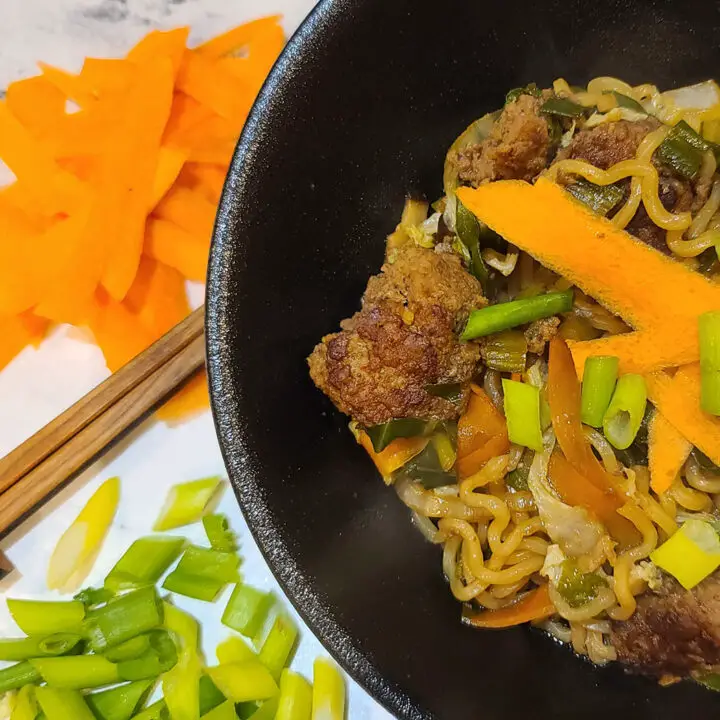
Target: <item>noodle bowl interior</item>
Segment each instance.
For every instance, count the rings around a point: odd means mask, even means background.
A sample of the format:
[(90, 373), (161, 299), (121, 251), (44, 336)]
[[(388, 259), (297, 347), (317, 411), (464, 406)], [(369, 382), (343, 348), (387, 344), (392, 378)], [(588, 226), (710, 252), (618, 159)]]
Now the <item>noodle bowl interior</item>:
[(383, 270), (369, 279), (360, 310), (319, 343), (308, 360), (313, 381), (351, 421), (349, 427), (428, 541), (442, 547), (442, 569), (466, 625), (491, 631), (530, 622), (598, 665), (617, 661), (666, 685), (686, 678), (720, 688), (720, 263), (717, 258), (720, 239), (720, 89), (713, 80), (665, 92), (650, 84), (631, 86), (619, 79), (600, 77), (581, 89), (560, 78), (544, 90), (533, 85), (509, 91), (502, 109), (481, 117), (460, 134), (446, 155), (442, 195), (433, 202), (408, 198), (398, 227), (388, 236)]

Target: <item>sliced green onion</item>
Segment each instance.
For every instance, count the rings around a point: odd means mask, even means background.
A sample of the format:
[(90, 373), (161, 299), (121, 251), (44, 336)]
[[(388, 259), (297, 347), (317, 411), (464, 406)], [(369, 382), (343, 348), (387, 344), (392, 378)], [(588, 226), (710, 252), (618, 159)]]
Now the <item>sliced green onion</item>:
[(141, 654), (134, 658), (128, 658), (118, 663), (118, 670), (121, 680), (137, 681), (156, 677), (172, 669), (178, 662), (177, 646), (167, 631), (157, 630), (148, 634), (148, 648)]
[(541, 113), (554, 116), (574, 118), (583, 116), (588, 109), (583, 106), (578, 104), (567, 98), (553, 97), (545, 101), (540, 109)]
[(49, 687), (80, 690), (114, 684), (121, 680), (117, 665), (98, 655), (86, 655), (65, 657), (36, 659), (29, 661)]
[(457, 457), (456, 447), (446, 432), (437, 432), (432, 435), (431, 441), (439, 462), (441, 468), (445, 473), (450, 473), (455, 464)]
[(150, 649), (150, 634), (140, 635), (110, 649), (104, 653), (104, 657), (110, 661), (117, 663), (138, 658)]
[(39, 711), (35, 695), (35, 687), (31, 685), (26, 685), (19, 690), (15, 697), (10, 720), (35, 720)]
[(240, 579), (238, 570), (240, 559), (234, 552), (227, 552), (195, 546), (189, 546), (183, 555), (176, 570), (185, 574), (220, 581), (226, 583), (236, 583)]
[(610, 404), (617, 381), (619, 364), (618, 358), (613, 356), (588, 357), (585, 362), (582, 386), (581, 403), (581, 419), (583, 423), (596, 428), (602, 427), (604, 416)]
[(700, 364), (701, 372), (701, 406), (704, 411), (714, 415), (720, 415), (720, 312), (709, 312), (701, 315), (699, 319)]
[(234, 552), (237, 548), (237, 539), (230, 527), (226, 516), (218, 514), (204, 516), (202, 522), (208, 539), (213, 549), (226, 552)]
[(259, 659), (268, 669), (275, 680), (279, 680), (282, 671), (288, 663), (298, 637), (298, 630), (289, 618), (278, 614), (259, 653)]
[(611, 91), (612, 95), (615, 97), (618, 107), (621, 107), (635, 111), (635, 112), (647, 114), (646, 111), (640, 103), (633, 98), (616, 91)]
[(227, 584), (225, 582), (213, 580), (206, 578), (186, 574), (178, 570), (175, 570), (167, 576), (163, 584), (163, 588), (171, 592), (188, 597), (206, 602), (213, 602)]
[(603, 429), (605, 436), (614, 447), (621, 450), (627, 449), (633, 442), (641, 426), (645, 412), (647, 400), (647, 391), (644, 378), (636, 374), (627, 374), (620, 377), (616, 385), (612, 398), (603, 418)]
[(230, 701), (225, 702), (209, 712), (201, 716), (205, 720), (237, 720), (237, 716), (234, 703)]
[(199, 704), (200, 714), (203, 715), (220, 705), (225, 701), (225, 697), (219, 689), (215, 685), (209, 676), (204, 674), (200, 677), (199, 684)]
[(624, 198), (624, 192), (622, 188), (614, 184), (602, 186), (593, 183), (581, 178), (575, 182), (565, 187), (565, 189), (578, 200), (590, 208), (594, 212), (603, 216), (607, 216)]
[(481, 255), (480, 244), (481, 226), (476, 216), (464, 206), (460, 199), (456, 197), (456, 231), (460, 240), (468, 250), (471, 258), (470, 267), (471, 273), (481, 284), (482, 288), (486, 291), (489, 280), (489, 271)]
[(35, 692), (38, 703), (47, 720), (97, 720), (85, 701), (81, 693), (75, 690), (45, 687), (38, 687)]
[(200, 683), (202, 675), (202, 665), (198, 655), (199, 633), (199, 624), (193, 617), (165, 602), (164, 607), (165, 625), (168, 631), (173, 634), (180, 648), (178, 661), (174, 668), (164, 675), (162, 684), (165, 701), (172, 720), (197, 720), (200, 706)]
[(573, 291), (571, 289), (561, 292), (555, 292), (524, 299), (489, 306), (472, 312), (460, 339), (465, 341), (489, 335), (540, 319), (553, 316), (559, 313), (568, 312), (572, 309), (573, 299)]
[(133, 720), (171, 720), (166, 704), (164, 700), (159, 700), (146, 708), (137, 714), (133, 716)]
[(239, 703), (267, 699), (278, 693), (278, 687), (269, 670), (258, 660), (249, 660), (241, 663), (233, 663), (207, 668), (206, 672), (214, 683), (224, 696), (235, 703)]
[(185, 543), (184, 538), (155, 536), (141, 538), (135, 541), (115, 565), (106, 578), (104, 584), (106, 589), (116, 592), (154, 585), (179, 556)]
[(153, 528), (155, 532), (160, 532), (191, 524), (200, 520), (204, 514), (208, 505), (215, 495), (222, 482), (221, 477), (211, 477), (173, 486), (170, 490), (164, 506)]
[(425, 389), (428, 394), (437, 397), (456, 403), (462, 399), (463, 391), (463, 383), (438, 383), (436, 384), (425, 385)]
[(88, 705), (98, 720), (131, 720), (136, 710), (142, 703), (147, 696), (154, 683), (154, 680), (144, 680), (123, 685), (104, 691), (86, 695), (85, 699)]
[(336, 665), (328, 659), (320, 657), (314, 660), (312, 711), (312, 720), (343, 720), (345, 716), (345, 685), (343, 677)]
[(242, 584), (237, 584), (232, 594), (222, 617), (222, 623), (228, 627), (248, 637), (254, 637), (263, 626), (273, 602), (273, 597), (268, 593), (263, 592)]
[(0, 670), (0, 696), (6, 692), (20, 688), (26, 685), (38, 683), (41, 679), (40, 673), (28, 661), (24, 661)]
[(162, 606), (154, 587), (147, 587), (122, 595), (102, 607), (89, 612), (85, 621), (85, 632), (92, 650), (98, 654), (162, 625), (163, 619)]
[(394, 480), (406, 478), (410, 480), (419, 482), (427, 489), (457, 484), (457, 474), (445, 470), (439, 456), (435, 442), (430, 442), (422, 451), (393, 474)]
[(220, 664), (236, 663), (248, 660), (257, 659), (257, 655), (241, 637), (237, 636), (230, 636), (216, 647), (216, 656)]
[(74, 600), (81, 602), (85, 605), (86, 609), (109, 602), (115, 595), (115, 593), (105, 588), (85, 588), (74, 596)]
[(82, 636), (78, 634), (64, 633), (58, 633), (44, 638), (36, 636), (14, 639), (0, 639), (0, 661), (18, 661), (42, 657), (53, 657), (68, 654), (82, 641)]
[(7, 606), (15, 622), (26, 635), (50, 635), (63, 632), (76, 633), (81, 631), (85, 614), (85, 608), (83, 603), (77, 601), (63, 602), (52, 602), (8, 599)]
[(313, 694), (312, 687), (302, 676), (289, 670), (284, 670), (281, 677), (279, 704), (275, 720), (311, 720)]
[(256, 711), (248, 717), (248, 720), (275, 720), (279, 704), (278, 695), (261, 703)]
[(508, 429), (508, 435), (511, 442), (527, 447), (539, 452), (543, 452), (543, 444), (540, 417), (540, 394), (539, 389), (531, 385), (503, 378), (502, 383), (504, 394), (504, 407)]
[(523, 332), (514, 330), (506, 330), (488, 337), (482, 348), (482, 357), (487, 367), (502, 372), (521, 372), (525, 370), (527, 354), (527, 340)]
[(365, 431), (370, 438), (375, 452), (378, 453), (385, 449), (392, 441), (398, 438), (416, 437), (422, 435), (425, 431), (427, 426), (427, 422), (423, 420), (411, 418), (404, 418), (400, 419), (394, 419), (385, 423), (365, 428)]
[(650, 558), (653, 563), (675, 577), (685, 589), (690, 590), (720, 567), (720, 537), (710, 523), (698, 520), (687, 520), (671, 537), (650, 554)]

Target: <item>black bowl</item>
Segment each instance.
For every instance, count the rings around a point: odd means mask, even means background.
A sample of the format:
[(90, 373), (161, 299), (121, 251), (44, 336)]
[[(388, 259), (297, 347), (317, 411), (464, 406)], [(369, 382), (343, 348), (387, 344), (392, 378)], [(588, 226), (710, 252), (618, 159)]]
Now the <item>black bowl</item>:
[(211, 256), (207, 303), (209, 367), (216, 424), (230, 477), (249, 523), (274, 573), (309, 625), (340, 662), (377, 699), (401, 718), (465, 719), (630, 717), (634, 720), (716, 716), (720, 698), (688, 682), (666, 689), (612, 667), (598, 670), (534, 630), (479, 632), (460, 626), (458, 608), (441, 574), (439, 550), (422, 540), (391, 488), (385, 487), (347, 429), (347, 422), (311, 384), (304, 359), (317, 341), (356, 309), (367, 279), (381, 265), (385, 236), (396, 224), (406, 193), (441, 194), (442, 157), (452, 140), (474, 118), (501, 105), (507, 90), (534, 81), (545, 87), (558, 75), (580, 84), (597, 75), (615, 75), (634, 83), (651, 81), (665, 87), (700, 81), (720, 68), (718, 4), (709, 0), (548, 0), (520, 3), (467, 0), (327, 0), (319, 5), (288, 46), (261, 95), (240, 141), (223, 197)]

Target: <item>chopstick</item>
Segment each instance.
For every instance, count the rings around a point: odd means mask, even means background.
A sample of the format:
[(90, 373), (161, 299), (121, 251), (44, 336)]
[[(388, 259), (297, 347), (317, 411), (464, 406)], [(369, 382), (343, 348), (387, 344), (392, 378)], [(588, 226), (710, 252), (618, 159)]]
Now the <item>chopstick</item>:
[(170, 394), (204, 364), (205, 355), (204, 332), (204, 308), (200, 308), (146, 350), (0, 461), (0, 535), (49, 497), (73, 475), (101, 453), (114, 440)]

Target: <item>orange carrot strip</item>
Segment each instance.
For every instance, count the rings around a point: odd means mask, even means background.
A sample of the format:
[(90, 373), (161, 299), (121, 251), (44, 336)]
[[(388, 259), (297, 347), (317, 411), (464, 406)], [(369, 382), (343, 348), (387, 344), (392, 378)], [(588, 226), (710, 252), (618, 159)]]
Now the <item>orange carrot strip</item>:
[(191, 418), (209, 409), (210, 405), (207, 377), (204, 371), (194, 377), (185, 385), (175, 395), (156, 411), (155, 416), (168, 424), (173, 425)]
[(550, 598), (547, 583), (526, 594), (518, 601), (508, 606), (495, 610), (485, 610), (477, 612), (464, 610), (462, 618), (463, 623), (477, 628), (492, 629), (501, 629), (549, 617), (557, 612)]
[(178, 179), (178, 183), (182, 186), (201, 193), (211, 202), (215, 205), (218, 204), (223, 190), (227, 172), (227, 168), (221, 165), (191, 162), (186, 164), (183, 168)]
[(196, 47), (195, 51), (210, 58), (216, 59), (242, 51), (246, 54), (252, 56), (266, 47), (280, 51), (284, 44), (284, 34), (280, 24), (282, 15), (274, 15), (255, 20), (234, 28)]
[(63, 70), (41, 62), (38, 64), (42, 72), (44, 77), (66, 96), (66, 98), (76, 103), (81, 107), (89, 107), (97, 98), (90, 87), (86, 84), (85, 80), (78, 75), (74, 75)]
[(171, 62), (174, 76), (176, 76), (182, 63), (190, 30), (190, 27), (180, 27), (169, 31), (154, 30), (141, 39), (138, 43), (127, 55), (127, 60), (142, 65), (161, 57), (167, 57)]
[(693, 446), (660, 412), (655, 412), (649, 424), (648, 443), (648, 456), (652, 490), (659, 494), (665, 492), (672, 484), (689, 456)]
[(430, 439), (421, 437), (407, 438), (397, 438), (379, 453), (375, 451), (368, 435), (364, 431), (360, 431), (357, 437), (358, 441), (366, 451), (381, 474), (386, 483), (390, 484), (392, 474), (421, 452), (427, 445)]
[(7, 88), (6, 101), (10, 111), (26, 129), (36, 137), (42, 138), (65, 116), (66, 97), (45, 77), (40, 75), (11, 83)]
[(175, 147), (190, 148), (195, 140), (197, 133), (197, 126), (217, 116), (209, 109), (195, 99), (182, 92), (175, 92), (170, 116), (165, 131), (162, 145)]
[(700, 371), (698, 363), (679, 368), (673, 379), (666, 372), (655, 372), (645, 376), (649, 398), (658, 411), (675, 427), (677, 431), (712, 460), (716, 464), (720, 464), (720, 419), (703, 412), (700, 407)]
[(162, 199), (175, 183), (188, 157), (188, 152), (183, 149), (175, 147), (161, 147), (158, 156), (149, 209), (151, 211)]
[(197, 239), (170, 221), (150, 217), (147, 223), (146, 228), (144, 252), (151, 257), (173, 268), (182, 274), (186, 279), (203, 282), (206, 278), (209, 246), (208, 241)]
[(163, 198), (154, 211), (155, 216), (172, 222), (196, 237), (208, 242), (212, 234), (216, 212), (216, 207), (202, 196), (183, 187), (175, 187)]
[(112, 227), (114, 238), (105, 238), (109, 252), (102, 276), (102, 284), (113, 298), (123, 300), (133, 281), (141, 258), (145, 221), (150, 206), (162, 135), (169, 116), (172, 100), (173, 73), (170, 61), (165, 57), (139, 67), (123, 102), (124, 121), (118, 126), (120, 137), (116, 138), (117, 145), (113, 150), (112, 176), (105, 176), (110, 196), (107, 208), (110, 214), (105, 220), (106, 229)]
[(79, 76), (84, 85), (93, 97), (98, 97), (107, 92), (122, 92), (126, 90), (132, 78), (132, 69), (124, 59), (110, 59), (86, 58)]

